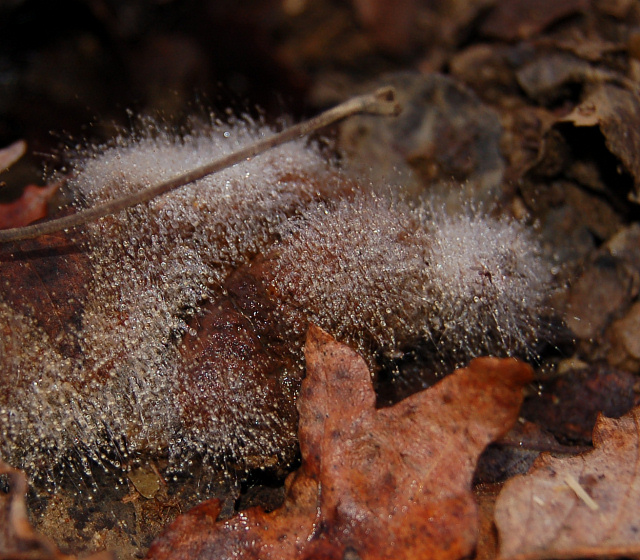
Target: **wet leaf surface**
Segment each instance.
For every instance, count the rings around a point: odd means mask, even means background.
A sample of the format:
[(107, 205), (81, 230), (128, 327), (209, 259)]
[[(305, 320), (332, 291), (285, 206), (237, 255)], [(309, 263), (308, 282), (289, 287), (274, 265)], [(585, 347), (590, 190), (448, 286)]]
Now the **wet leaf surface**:
[(310, 328), (305, 348), (307, 371), (299, 399), (300, 419), (299, 437), (303, 462), (301, 468), (287, 479), (287, 495), (283, 507), (269, 514), (255, 507), (227, 521), (216, 521), (222, 505), (216, 500), (205, 502), (177, 519), (149, 550), (148, 558), (155, 560), (193, 558), (338, 558), (355, 553), (361, 558), (412, 558), (427, 554), (432, 558), (451, 559), (464, 557), (474, 549), (477, 529), (477, 513), (470, 487), (476, 459), (488, 443), (503, 434), (515, 422), (522, 397), (522, 387), (530, 380), (531, 368), (515, 360), (477, 359), (430, 389), (410, 397), (389, 408), (375, 410), (375, 398), (367, 365), (355, 352), (314, 326)]
[[(70, 236), (61, 232), (31, 240), (0, 246), (0, 274), (3, 281), (0, 285), (0, 299), (25, 316), (36, 320), (50, 338), (60, 343), (62, 355), (71, 357), (77, 354), (78, 349), (72, 342), (76, 336), (63, 338), (62, 333), (72, 333), (80, 327), (83, 308), (88, 289), (87, 285), (90, 275), (89, 257), (78, 242), (72, 240)], [(7, 349), (5, 358), (11, 355)]]
[(640, 552), (640, 467), (639, 463), (640, 409), (636, 408), (620, 419), (599, 418), (593, 436), (595, 450), (571, 459), (558, 459), (546, 454), (541, 456), (527, 475), (514, 478), (506, 484), (496, 503), (495, 517), (500, 536), (499, 558), (525, 560), (552, 558), (593, 558), (617, 556), (637, 556)]
[[(77, 147), (87, 135), (99, 142), (113, 137), (114, 128), (132, 123), (126, 108), (179, 116), (197, 95), (219, 115), (253, 113), (254, 103), (264, 108), (267, 123), (287, 110), (297, 119), (360, 92), (365, 83), (385, 84), (389, 73), (412, 71), (395, 82), (411, 109), (400, 131), (339, 126), (338, 139), (348, 131), (352, 149), (342, 161), (346, 170), (356, 161), (365, 177), (372, 168), (375, 181), (408, 186), (419, 197), (431, 198), (434, 186), (485, 185), (495, 196), (498, 211), (537, 225), (557, 268), (558, 310), (565, 310), (561, 342), (547, 351), (537, 369), (542, 394), (530, 395), (524, 407), (533, 423), (505, 436), (482, 456), (475, 480), (498, 481), (524, 470), (540, 451), (558, 445), (548, 433), (553, 430), (564, 443), (577, 442), (566, 453), (581, 451), (599, 409), (618, 414), (638, 398), (640, 238), (638, 223), (638, 86), (640, 79), (640, 4), (631, 0), (562, 1), (464, 0), (437, 2), (375, 0), (254, 2), (250, 5), (190, 0), (183, 2), (132, 2), (128, 3), (64, 2), (47, 7), (37, 2), (0, 2), (2, 97), (0, 104), (0, 147), (22, 138), (28, 140), (31, 153), (3, 172), (23, 148), (0, 152), (0, 179), (7, 201), (40, 179), (42, 166), (58, 168), (60, 141)], [(76, 490), (84, 483), (75, 479), (53, 500), (30, 499), (32, 521), (67, 551), (114, 548), (123, 559), (143, 555), (161, 526), (205, 497), (198, 485), (202, 474), (196, 465), (187, 478), (171, 481), (149, 500), (127, 479), (116, 493), (111, 479), (100, 480), (102, 514)], [(82, 324), (86, 262), (61, 239), (0, 248), (0, 300), (39, 325), (61, 355), (76, 358), (78, 349), (66, 332)], [(224, 363), (207, 370), (209, 364), (224, 355), (234, 370), (246, 372), (245, 386), (267, 395), (280, 394), (271, 377), (290, 357), (280, 353), (277, 340), (261, 345), (271, 331), (259, 307), (263, 303), (238, 294), (227, 297), (225, 306), (184, 338), (190, 345), (180, 350), (192, 361), (188, 374), (202, 382), (204, 402), (217, 393), (205, 379), (212, 370), (225, 371)], [(208, 495), (222, 496), (224, 517), (249, 503), (265, 482), (259, 476), (254, 491), (245, 481)], [(29, 188), (17, 207), (0, 205), (0, 228), (38, 218), (34, 214), (20, 219), (16, 209), (30, 207), (32, 195), (39, 213), (44, 210), (43, 191)], [(425, 386), (424, 363), (409, 354), (397, 396)], [(29, 344), (12, 344), (1, 338), (0, 350), (17, 356)], [(290, 401), (286, 436), (294, 445), (295, 411)], [(6, 396), (17, 385), (0, 371), (0, 388)], [(248, 465), (270, 465), (272, 455), (251, 456)], [(247, 288), (241, 273), (226, 288)], [(479, 557), (494, 557), (492, 546), (480, 547)], [(2, 334), (20, 324), (0, 324)]]

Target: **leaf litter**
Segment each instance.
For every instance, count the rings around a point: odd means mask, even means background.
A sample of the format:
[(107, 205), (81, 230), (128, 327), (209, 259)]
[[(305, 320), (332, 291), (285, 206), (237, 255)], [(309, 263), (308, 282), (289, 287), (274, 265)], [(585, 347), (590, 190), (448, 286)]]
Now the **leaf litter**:
[(205, 502), (178, 518), (152, 545), (146, 558), (155, 560), (213, 558), (343, 558), (351, 554), (363, 559), (428, 557), (440, 560), (462, 558), (473, 552), (477, 535), (477, 512), (470, 486), (477, 459), (488, 443), (503, 435), (515, 423), (523, 396), (522, 389), (533, 377), (529, 366), (512, 359), (478, 358), (431, 388), (416, 394), (391, 407), (376, 410), (370, 371), (361, 356), (317, 327), (310, 326), (305, 347), (307, 370), (298, 403), (300, 415), (299, 430), (302, 466), (286, 480), (287, 495), (282, 507), (268, 514), (263, 508), (252, 508), (227, 521), (216, 521), (222, 507), (218, 499)]
[(495, 518), (500, 537), (499, 559), (535, 560), (551, 558), (595, 558), (619, 556), (636, 557), (640, 554), (640, 408), (636, 407), (622, 418), (614, 419), (600, 416), (593, 433), (594, 450), (572, 458), (557, 458), (547, 454), (540, 455), (528, 474), (515, 477), (507, 482), (496, 503)]
[[(637, 329), (637, 289), (634, 280), (640, 270), (637, 257), (607, 273), (607, 260), (590, 261), (599, 248), (619, 232), (630, 239), (627, 248), (637, 254), (636, 214), (631, 201), (637, 197), (638, 150), (626, 145), (625, 134), (636, 140), (637, 119), (635, 86), (640, 72), (637, 26), (640, 19), (639, 5), (630, 0), (564, 3), (557, 5), (489, 1), (457, 2), (453, 8), (443, 3), (405, 2), (397, 18), (379, 18), (379, 25), (349, 25), (349, 8), (345, 3), (336, 19), (335, 4), (319, 0), (312, 2), (285, 2), (298, 7), (297, 15), (281, 19), (268, 4), (256, 12), (240, 12), (243, 19), (253, 20), (264, 43), (259, 60), (275, 54), (288, 65), (284, 82), (278, 82), (278, 92), (288, 80), (303, 82), (311, 89), (303, 101), (306, 107), (336, 99), (335, 84), (341, 85), (340, 95), (349, 95), (354, 83), (395, 65), (379, 58), (378, 46), (389, 47), (377, 33), (386, 26), (400, 31), (408, 57), (402, 68), (412, 65), (423, 73), (434, 70), (452, 74), (456, 88), (469, 86), (481, 100), (480, 109), (489, 108), (497, 113), (503, 130), (495, 129), (491, 142), (499, 142), (498, 165), (501, 157), (507, 163), (500, 189), (506, 200), (505, 211), (535, 221), (570, 279), (573, 266), (588, 263), (586, 272), (608, 280), (603, 290), (591, 290), (598, 282), (578, 281), (569, 288), (571, 307), (565, 316), (589, 319), (586, 331), (573, 321), (579, 345), (563, 344), (560, 357), (541, 363), (537, 373), (542, 377), (542, 393), (559, 409), (575, 392), (555, 394), (562, 383), (546, 383), (547, 376), (563, 378), (567, 363), (608, 364), (638, 375)], [(419, 170), (440, 179), (450, 172), (447, 153), (423, 152), (427, 156), (400, 162), (407, 166), (420, 164)], [(18, 95), (25, 115), (36, 115), (35, 119), (16, 118), (17, 123), (36, 122), (38, 132), (65, 129), (65, 125), (47, 123), (28, 95)], [(479, 170), (475, 161), (457, 158), (456, 174), (463, 182)], [(122, 48), (124, 64), (132, 63), (127, 55), (133, 43), (113, 34), (117, 24), (106, 28), (111, 40)], [(469, 153), (448, 134), (447, 123), (436, 137), (458, 154)], [(139, 35), (142, 47), (158, 39), (168, 49), (177, 42), (163, 41), (163, 31), (155, 30)], [(567, 114), (588, 116), (595, 98), (598, 122), (566, 121)], [(612, 378), (624, 381), (612, 394), (622, 388), (627, 403), (633, 378), (613, 371)], [(196, 42), (194, 29), (188, 30), (195, 50), (205, 63), (216, 57)], [(599, 400), (594, 399), (586, 423), (579, 425), (583, 440)], [(115, 76), (123, 83), (140, 72), (109, 72), (101, 74)], [(611, 386), (606, 380), (594, 386), (605, 402)], [(52, 83), (65, 82), (59, 64), (48, 65), (56, 76)], [(9, 8), (2, 8), (8, 27), (17, 21)], [(46, 48), (29, 50), (34, 61), (51, 51)], [(69, 119), (69, 111), (47, 111), (47, 115)], [(614, 308), (598, 309), (598, 298), (613, 302)], [(95, 41), (94, 57), (105, 53), (102, 41)], [(394, 2), (378, 0), (367, 3), (392, 8)], [(262, 73), (254, 73), (261, 90), (265, 91)], [(148, 83), (148, 91), (162, 91), (162, 85)], [(13, 137), (33, 138), (33, 132), (19, 132)], [(54, 333), (55, 317), (52, 313), (47, 326)], [(45, 98), (38, 106), (57, 107)], [(190, 91), (191, 85), (179, 84), (179, 91)], [(77, 94), (74, 88), (74, 98), (82, 104), (87, 101)], [(225, 59), (234, 50), (225, 44)], [(390, 148), (380, 133), (383, 151)], [(17, 320), (13, 323), (16, 330), (26, 325)], [(567, 384), (581, 375), (569, 374)], [(278, 37), (276, 47), (266, 37)], [(26, 87), (19, 80), (9, 87)], [(90, 508), (85, 508), (81, 515), (88, 518)], [(144, 68), (149, 58), (137, 61)], [(340, 25), (327, 25), (327, 17)], [(58, 538), (57, 528), (49, 532)], [(60, 55), (59, 47), (49, 48)], [(68, 17), (61, 7), (60, 17)], [(554, 423), (547, 417), (543, 425)], [(273, 34), (274, 24), (281, 32)]]

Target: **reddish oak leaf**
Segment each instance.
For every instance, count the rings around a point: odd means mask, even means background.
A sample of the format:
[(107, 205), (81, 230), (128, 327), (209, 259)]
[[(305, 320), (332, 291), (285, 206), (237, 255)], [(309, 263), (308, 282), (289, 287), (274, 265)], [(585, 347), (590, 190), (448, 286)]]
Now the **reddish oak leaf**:
[(527, 560), (557, 558), (640, 557), (640, 406), (619, 419), (612, 419), (601, 416), (594, 429), (593, 442), (596, 449), (580, 456), (567, 459), (555, 458), (548, 454), (541, 455), (528, 474), (511, 479), (505, 486), (496, 503), (495, 519), (500, 535), (500, 558)]
[(227, 521), (216, 521), (221, 508), (218, 500), (207, 501), (180, 517), (151, 546), (148, 559), (261, 558), (343, 558), (355, 553), (360, 559), (427, 557), (441, 560), (456, 559), (470, 554), (476, 543), (477, 513), (470, 487), (477, 458), (488, 443), (504, 434), (515, 421), (522, 401), (521, 387), (531, 379), (531, 368), (515, 360), (475, 359), (469, 367), (455, 372), (430, 389), (414, 395), (389, 408), (376, 409), (370, 374), (364, 361), (348, 346), (341, 344), (315, 326), (309, 328), (305, 349), (307, 373), (299, 396), (301, 468), (286, 480), (287, 497), (282, 508), (268, 514), (261, 508), (252, 508)]

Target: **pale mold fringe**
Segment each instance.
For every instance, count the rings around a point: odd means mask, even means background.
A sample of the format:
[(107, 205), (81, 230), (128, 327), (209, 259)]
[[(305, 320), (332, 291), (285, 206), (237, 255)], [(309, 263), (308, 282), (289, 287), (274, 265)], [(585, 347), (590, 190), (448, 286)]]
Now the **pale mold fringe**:
[[(204, 301), (221, 295), (221, 283), (229, 272), (272, 243), (278, 226), (291, 215), (302, 211), (325, 190), (337, 190), (340, 178), (316, 148), (300, 140), (275, 149), (236, 168), (228, 169), (141, 205), (85, 226), (84, 243), (93, 271), (83, 312), (82, 330), (76, 334), (85, 361), (74, 364), (58, 355), (43, 331), (2, 304), (2, 323), (9, 326), (10, 339), (5, 339), (3, 357), (5, 374), (22, 378), (28, 394), (0, 397), (0, 428), (5, 435), (0, 447), (3, 456), (27, 469), (55, 480), (51, 472), (41, 472), (41, 454), (58, 454), (57, 459), (82, 457), (85, 473), (91, 475), (87, 458), (98, 465), (126, 466), (144, 449), (167, 455), (175, 470), (183, 470), (195, 454), (213, 457), (227, 455), (230, 461), (240, 460), (247, 451), (241, 439), (233, 438), (232, 427), (218, 434), (183, 433), (180, 426), (181, 408), (175, 396), (180, 360), (177, 344), (188, 328), (187, 321)], [(175, 175), (210, 160), (212, 154), (229, 153), (270, 131), (245, 119), (231, 124), (201, 127), (179, 138), (159, 126), (136, 138), (118, 137), (114, 143), (85, 151), (70, 163), (66, 185), (79, 206), (90, 206)], [(258, 406), (237, 405), (238, 422), (248, 426), (277, 424), (279, 418), (262, 416)], [(245, 446), (254, 450), (257, 445), (265, 455), (279, 455), (279, 441), (263, 439)], [(5, 357), (21, 353), (24, 346), (24, 361), (7, 365)], [(56, 395), (60, 403), (41, 398), (44, 390)], [(81, 391), (73, 388), (65, 379), (80, 380)], [(260, 401), (260, 393), (246, 395), (247, 402)]]
[(318, 205), (305, 215), (282, 224), (282, 241), (274, 247), (278, 257), (274, 267), (273, 286), (292, 307), (304, 309), (312, 322), (329, 331), (339, 339), (353, 342), (367, 356), (375, 347), (391, 352), (421, 335), (420, 323), (427, 312), (429, 293), (427, 281), (429, 266), (428, 258), (429, 236), (418, 212), (407, 204), (372, 192), (362, 192), (353, 198)]
[[(84, 240), (93, 271), (80, 332), (74, 333), (85, 360), (73, 361), (60, 355), (39, 326), (0, 301), (0, 324), (8, 334), (0, 342), (4, 374), (18, 376), (27, 393), (0, 395), (0, 455), (54, 485), (68, 465), (90, 476), (96, 467), (127, 468), (140, 454), (150, 452), (166, 456), (175, 472), (188, 470), (192, 460), (239, 462), (258, 448), (265, 455), (280, 456), (282, 441), (260, 435), (256, 441), (247, 441), (251, 425), (277, 426), (279, 416), (262, 414), (257, 404), (264, 395), (249, 392), (237, 406), (238, 423), (216, 433), (189, 433), (181, 428), (182, 409), (175, 394), (180, 366), (179, 344), (202, 303), (222, 295), (222, 282), (229, 272), (267, 249), (277, 254), (271, 283), (283, 301), (338, 337), (353, 343), (368, 357), (379, 350), (391, 354), (424, 338), (459, 363), (481, 354), (529, 356), (540, 327), (539, 313), (552, 278), (532, 232), (517, 221), (467, 209), (456, 217), (434, 210), (435, 205), (411, 204), (365, 190), (334, 201), (329, 198), (348, 183), (313, 144), (299, 140), (155, 199), (85, 226)], [(79, 207), (90, 207), (199, 166), (215, 153), (228, 153), (271, 131), (245, 118), (231, 123), (201, 126), (179, 136), (158, 125), (135, 137), (121, 136), (111, 144), (84, 151), (70, 162), (67, 186)], [(211, 403), (211, 407), (234, 407), (234, 403)], [(244, 391), (252, 389), (237, 379)], [(74, 388), (69, 380), (82, 380)]]
[(510, 217), (493, 217), (470, 201), (460, 201), (458, 214), (450, 215), (436, 198), (413, 206), (373, 193), (363, 193), (354, 199), (320, 205), (303, 217), (283, 223), (283, 239), (276, 248), (278, 256), (274, 286), (296, 307), (303, 307), (313, 323), (354, 344), (367, 356), (375, 349), (390, 356), (421, 341), (427, 341), (434, 350), (430, 359), (438, 372), (466, 364), (471, 358), (483, 355), (536, 357), (536, 344), (546, 328), (542, 317), (552, 279), (549, 265), (531, 229)]
[(466, 363), (470, 358), (482, 355), (513, 356), (536, 360), (539, 351), (538, 346), (544, 338), (551, 337), (548, 299), (550, 295), (553, 278), (549, 261), (545, 256), (533, 230), (509, 216), (494, 216), (470, 201), (456, 215), (449, 215), (438, 205), (431, 204), (426, 218), (430, 232), (430, 269), (431, 305), (426, 317), (425, 332), (430, 333), (435, 347), (456, 366)]

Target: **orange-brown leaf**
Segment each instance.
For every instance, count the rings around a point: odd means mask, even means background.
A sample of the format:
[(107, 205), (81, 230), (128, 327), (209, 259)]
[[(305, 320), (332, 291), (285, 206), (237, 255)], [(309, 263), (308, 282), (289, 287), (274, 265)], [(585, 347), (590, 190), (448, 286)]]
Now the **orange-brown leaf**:
[[(600, 417), (594, 430), (593, 441), (596, 449), (577, 457), (562, 459), (545, 454), (538, 459), (528, 474), (514, 478), (506, 484), (496, 503), (495, 519), (500, 535), (500, 558), (531, 560), (551, 558), (586, 558), (640, 555), (640, 406), (619, 419)], [(587, 494), (584, 498), (579, 496), (580, 488)]]
[(434, 386), (389, 408), (375, 410), (375, 397), (367, 365), (355, 352), (313, 325), (309, 330), (305, 350), (307, 373), (299, 399), (300, 421), (299, 434), (303, 466), (287, 480), (287, 497), (282, 508), (270, 513), (255, 507), (227, 521), (216, 521), (220, 510), (218, 500), (207, 501), (181, 517), (153, 544), (147, 557), (155, 560), (213, 558), (341, 558), (352, 550), (362, 559), (427, 557), (440, 560), (458, 559), (471, 553), (476, 543), (477, 513), (470, 487), (477, 458), (488, 443), (504, 434), (516, 420), (522, 398), (521, 387), (531, 379), (531, 368), (515, 360), (478, 359)]

